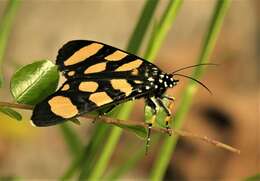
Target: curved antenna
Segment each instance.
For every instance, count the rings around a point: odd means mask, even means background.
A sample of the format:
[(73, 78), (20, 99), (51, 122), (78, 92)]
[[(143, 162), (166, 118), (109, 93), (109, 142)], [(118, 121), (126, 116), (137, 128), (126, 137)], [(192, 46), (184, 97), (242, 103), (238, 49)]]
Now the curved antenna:
[(204, 84), (198, 80), (186, 75), (180, 74), (172, 74), (175, 75), (180, 76), (191, 79), (192, 80), (196, 82), (202, 86), (211, 94), (212, 94), (212, 93), (208, 87)]
[(178, 69), (171, 73), (172, 74), (173, 74), (182, 70), (183, 70), (195, 67), (200, 66), (205, 66), (212, 65), (216, 66), (219, 64), (209, 63), (201, 63), (203, 64), (198, 64), (185, 67)]

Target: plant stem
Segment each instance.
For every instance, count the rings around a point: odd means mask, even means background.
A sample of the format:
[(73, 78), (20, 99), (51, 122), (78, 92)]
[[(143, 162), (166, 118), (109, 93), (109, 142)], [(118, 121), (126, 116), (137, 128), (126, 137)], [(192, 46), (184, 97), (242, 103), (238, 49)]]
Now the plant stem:
[[(19, 6), (20, 2), (19, 0), (9, 0), (0, 24), (0, 65), (2, 64), (6, 48), (8, 39), (10, 34), (13, 22), (15, 18), (16, 13)], [(0, 71), (0, 88), (2, 85), (3, 78), (2, 75), (2, 68)]]
[[(167, 134), (171, 134), (173, 133), (181, 136), (195, 138), (205, 141), (214, 145), (218, 147), (221, 147), (228, 150), (232, 152), (240, 153), (240, 151), (228, 145), (226, 145), (222, 143), (208, 138), (208, 137), (195, 134), (186, 131), (174, 130), (163, 128), (159, 128), (153, 127), (152, 130), (158, 132), (164, 133)], [(101, 116), (99, 120), (108, 124), (120, 125), (129, 126), (140, 126), (145, 128), (146, 126), (147, 125), (143, 122), (135, 121), (127, 121), (127, 122), (122, 120), (111, 118), (112, 117)], [(5, 106), (14, 108), (25, 109), (29, 109), (29, 110), (33, 109), (33, 107), (29, 105), (20, 104), (4, 102), (0, 102), (0, 107)], [(78, 143), (78, 145), (73, 145), (77, 148), (73, 148), (76, 150), (72, 150), (75, 154), (79, 153), (81, 149), (80, 142), (80, 140), (74, 140), (72, 145)], [(92, 121), (95, 117), (96, 116), (90, 115), (82, 115), (81, 117), (90, 121)], [(72, 133), (68, 133), (71, 137), (75, 137), (71, 134), (74, 134), (74, 132)], [(68, 127), (64, 128), (69, 132)], [(102, 132), (101, 129), (98, 129), (98, 132)], [(61, 125), (65, 127), (65, 124)], [(112, 136), (111, 140), (113, 138), (113, 134)]]
[(31, 110), (33, 109), (33, 106), (32, 105), (20, 104), (14, 103), (4, 102), (0, 102), (0, 107), (6, 107), (4, 106), (9, 107), (20, 109)]
[[(220, 30), (225, 15), (229, 6), (230, 2), (229, 0), (219, 0), (216, 5), (208, 31), (205, 37), (203, 47), (197, 63), (207, 63), (210, 55), (216, 43), (217, 37)], [(172, 156), (172, 152), (173, 152), (177, 142), (178, 137), (177, 135), (173, 137), (173, 139), (169, 138), (165, 138), (164, 142), (160, 151), (158, 151), (164, 154), (158, 156), (151, 171), (150, 180), (155, 181), (162, 180), (168, 165), (170, 161)], [(193, 81), (190, 81), (181, 97), (181, 102), (179, 108), (173, 121), (174, 125), (173, 125), (175, 129), (181, 129), (184, 122), (184, 118), (190, 107), (194, 93), (195, 93), (197, 86)], [(197, 67), (194, 71), (192, 77), (196, 79), (200, 78), (204, 70), (201, 67)]]

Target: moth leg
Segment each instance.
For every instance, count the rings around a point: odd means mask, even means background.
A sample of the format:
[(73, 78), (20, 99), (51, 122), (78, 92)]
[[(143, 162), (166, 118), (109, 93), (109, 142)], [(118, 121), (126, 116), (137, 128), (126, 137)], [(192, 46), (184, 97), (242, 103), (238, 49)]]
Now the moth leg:
[(146, 155), (147, 155), (150, 144), (151, 137), (150, 139), (151, 133), (151, 129), (153, 126), (155, 122), (156, 118), (157, 110), (157, 106), (155, 102), (154, 98), (147, 98), (146, 100), (146, 104), (152, 109), (153, 115), (150, 120), (149, 119), (147, 123), (148, 127), (148, 130), (146, 144)]
[(110, 111), (116, 107), (116, 105), (111, 105), (109, 108), (104, 111), (98, 111), (98, 115), (93, 119), (92, 123), (94, 123), (103, 116), (104, 116), (110, 112)]
[(175, 101), (175, 97), (172, 96), (162, 95), (162, 98), (165, 98), (171, 101)]
[[(165, 122), (166, 128), (168, 132), (168, 133), (171, 137), (170, 126), (170, 124), (169, 124), (172, 117), (172, 115), (171, 111), (173, 107), (173, 101), (170, 101), (167, 107), (163, 102), (161, 98), (157, 98), (157, 100), (158, 104), (162, 107), (167, 115), (166, 119), (165, 117)], [(171, 99), (168, 100), (173, 100), (175, 99), (167, 96), (167, 97)]]

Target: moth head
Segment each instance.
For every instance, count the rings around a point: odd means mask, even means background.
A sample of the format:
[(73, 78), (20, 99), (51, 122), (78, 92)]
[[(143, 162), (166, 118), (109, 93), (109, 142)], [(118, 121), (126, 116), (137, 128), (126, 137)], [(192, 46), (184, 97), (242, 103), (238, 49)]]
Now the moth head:
[(179, 80), (174, 78), (172, 74), (167, 74), (164, 81), (166, 82), (167, 87), (171, 88), (175, 86), (176, 86), (179, 81)]

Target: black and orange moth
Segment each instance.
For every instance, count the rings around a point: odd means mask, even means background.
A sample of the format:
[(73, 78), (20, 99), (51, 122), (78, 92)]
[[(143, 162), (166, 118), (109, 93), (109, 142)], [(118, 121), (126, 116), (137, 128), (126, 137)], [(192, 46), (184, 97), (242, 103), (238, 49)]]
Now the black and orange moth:
[[(198, 82), (205, 87), (202, 83), (188, 76), (177, 73), (178, 71), (206, 64), (201, 64), (185, 67), (171, 73), (165, 73), (155, 65), (137, 56), (106, 44), (94, 41), (84, 40), (74, 40), (67, 43), (59, 50), (56, 62), (59, 69), (67, 79), (63, 85), (54, 93), (35, 106), (31, 119), (34, 125), (39, 126), (51, 126), (93, 111), (97, 111), (106, 107), (113, 107), (119, 104), (127, 101), (141, 98), (145, 99), (147, 105), (151, 107), (154, 115), (156, 115), (158, 107), (162, 107), (168, 116), (165, 123), (167, 128), (169, 128), (168, 123), (171, 112), (161, 99), (166, 98), (172, 100), (172, 98), (165, 95), (166, 90), (175, 86), (179, 80), (175, 79), (175, 75), (183, 76)], [(148, 132), (149, 134), (155, 119), (154, 116), (148, 124)]]

